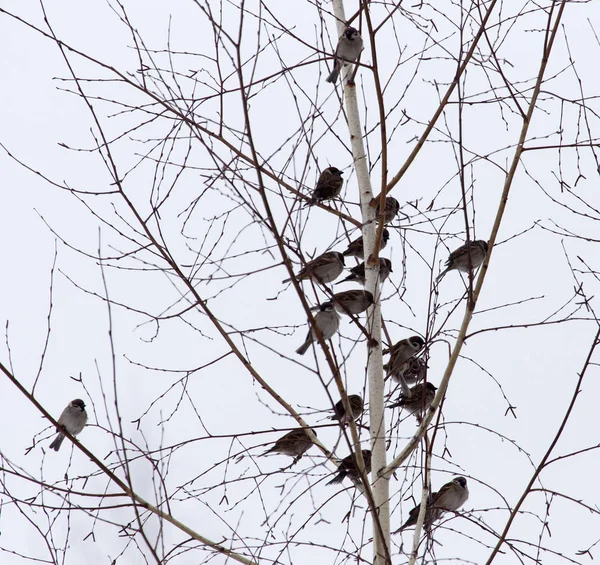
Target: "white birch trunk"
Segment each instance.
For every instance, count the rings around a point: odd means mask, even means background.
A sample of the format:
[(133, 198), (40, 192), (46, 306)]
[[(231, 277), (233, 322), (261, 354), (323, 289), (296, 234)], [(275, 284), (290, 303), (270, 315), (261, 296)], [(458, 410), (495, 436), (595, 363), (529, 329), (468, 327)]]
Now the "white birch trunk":
[[(385, 437), (386, 433), (384, 406), (384, 386), (381, 338), (382, 333), (379, 278), (379, 264), (377, 260), (369, 264), (369, 258), (374, 248), (377, 223), (372, 221), (375, 217), (375, 209), (369, 205), (373, 196), (363, 139), (355, 85), (347, 85), (347, 79), (354, 71), (354, 65), (349, 65), (343, 68), (341, 75), (352, 150), (359, 188), (363, 223), (364, 254), (366, 270), (366, 289), (371, 292), (375, 298), (375, 303), (367, 312), (367, 329), (371, 337), (376, 343), (375, 347), (367, 346), (367, 370), (369, 385), (369, 397), (372, 464), (371, 482), (375, 506), (377, 510), (379, 525), (376, 524), (376, 519), (373, 515), (374, 565), (391, 564), (390, 555), (389, 477), (378, 478), (380, 470), (386, 467)], [(345, 29), (345, 17), (343, 0), (333, 0), (333, 12), (338, 20), (337, 26), (339, 38)]]

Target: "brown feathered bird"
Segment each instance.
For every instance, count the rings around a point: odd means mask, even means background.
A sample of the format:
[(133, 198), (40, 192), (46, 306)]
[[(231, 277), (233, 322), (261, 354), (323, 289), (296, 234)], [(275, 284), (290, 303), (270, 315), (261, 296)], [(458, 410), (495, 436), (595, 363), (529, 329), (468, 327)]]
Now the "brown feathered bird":
[[(317, 283), (326, 284), (332, 282), (341, 275), (345, 265), (345, 260), (343, 254), (335, 251), (331, 251), (323, 254), (308, 262), (299, 272), (296, 276), (296, 280), (312, 280)], [(288, 278), (281, 282), (286, 283), (292, 280)]]
[(484, 261), (487, 255), (488, 249), (488, 243), (483, 240), (475, 240), (477, 241), (468, 242), (452, 252), (446, 262), (446, 267), (437, 278), (435, 282), (439, 282), (450, 270), (457, 270), (463, 272), (468, 272), (472, 268), (473, 270), (479, 267)]
[[(341, 483), (347, 476), (354, 480), (360, 480), (360, 475), (354, 454), (350, 454), (341, 461), (336, 476), (326, 484), (329, 485)], [(371, 472), (371, 450), (361, 450), (365, 467), (366, 475)]]
[[(345, 282), (358, 282), (364, 285), (366, 281), (365, 265), (364, 261), (350, 270), (350, 275), (335, 284), (339, 284)], [(382, 284), (389, 276), (392, 271), (392, 264), (390, 260), (386, 258), (379, 258), (379, 279)]]
[[(336, 311), (332, 302), (329, 301), (319, 305), (319, 312), (314, 316), (316, 326), (321, 333), (323, 340), (329, 340), (338, 330), (340, 321), (340, 317)], [(311, 327), (304, 342), (296, 351), (297, 354), (304, 355), (312, 343), (318, 341), (317, 334), (314, 327)]]
[(418, 422), (420, 423), (424, 413), (434, 400), (437, 388), (432, 383), (428, 382), (415, 385), (415, 386), (410, 389), (410, 396), (402, 394), (397, 402), (389, 406), (389, 408), (401, 407), (416, 417)]
[(423, 339), (419, 336), (415, 335), (405, 339), (401, 340), (391, 347), (383, 351), (383, 354), (391, 353), (390, 354), (389, 362), (384, 365), (384, 369), (387, 371), (387, 375), (399, 375), (404, 366), (405, 363), (414, 356), (424, 347), (425, 343)]
[[(400, 205), (398, 201), (393, 197), (386, 197), (385, 208), (382, 220), (384, 224), (388, 224), (392, 222), (397, 215), (400, 209)], [(378, 220), (380, 215), (380, 207), (378, 203), (376, 210), (376, 220)]]
[[(276, 441), (274, 445), (262, 455), (266, 455), (270, 453), (278, 453), (294, 457), (293, 465), (314, 445), (304, 428), (298, 428), (287, 433)], [(316, 435), (317, 435), (314, 429), (310, 430)]]
[(334, 303), (335, 307), (340, 313), (352, 315), (356, 315), (361, 313), (368, 309), (375, 301), (371, 292), (363, 290), (348, 290), (333, 295), (331, 301)]
[(343, 184), (343, 180), (342, 176), (343, 172), (335, 167), (328, 167), (321, 172), (311, 198), (308, 202), (309, 206), (328, 200), (335, 198), (340, 195)]
[[(352, 256), (356, 257), (360, 259), (364, 259), (364, 244), (362, 236), (350, 242), (347, 248), (343, 253), (344, 256)], [(380, 246), (380, 250), (384, 249), (386, 246), (390, 236), (389, 230), (385, 227), (382, 231), (382, 237)]]
[(347, 414), (342, 400), (341, 400), (335, 404), (334, 409), (335, 414), (329, 418), (333, 420), (339, 420), (340, 424), (343, 426), (350, 423), (350, 421), (355, 420), (362, 414), (364, 406), (363, 400), (361, 396), (354, 394), (348, 396), (348, 400), (351, 410), (351, 415)]
[(74, 399), (63, 411), (58, 420), (57, 435), (48, 448), (58, 451), (63, 443), (65, 436), (63, 432), (66, 431), (74, 436), (78, 435), (86, 425), (88, 418), (84, 401), (80, 399)]
[(424, 357), (411, 357), (410, 359), (401, 365), (397, 372), (391, 373), (392, 378), (399, 383), (400, 379), (404, 379), (404, 382), (410, 385), (418, 383), (424, 379), (427, 373), (427, 365)]
[[(428, 497), (426, 513), (424, 523), (424, 527), (426, 531), (430, 530), (433, 523), (440, 518), (447, 511), (456, 511), (465, 503), (469, 495), (466, 478), (462, 477), (457, 477), (447, 483), (437, 492), (430, 494)], [(417, 522), (420, 511), (420, 503), (409, 512), (409, 517), (405, 523), (397, 530), (393, 534), (397, 533), (409, 527), (414, 526)]]

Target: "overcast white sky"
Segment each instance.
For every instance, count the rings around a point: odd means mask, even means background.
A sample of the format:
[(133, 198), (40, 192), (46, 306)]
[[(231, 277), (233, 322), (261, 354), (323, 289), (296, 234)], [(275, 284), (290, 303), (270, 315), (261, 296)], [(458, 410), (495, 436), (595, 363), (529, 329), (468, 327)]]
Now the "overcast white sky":
[[(351, 523), (343, 522), (355, 490), (324, 486), (331, 468), (315, 448), (286, 474), (272, 473), (288, 462), (284, 456), (219, 463), (248, 447), (255, 456), (282, 432), (239, 438), (207, 438), (296, 426), (231, 355), (195, 372), (228, 351), (207, 318), (195, 310), (154, 324), (145, 313), (170, 316), (186, 308), (182, 284), (154, 267), (163, 263), (131, 242), (133, 217), (118, 196), (93, 196), (80, 199), (45, 180), (81, 191), (113, 191), (103, 160), (92, 150), (97, 130), (82, 99), (66, 91), (74, 86), (56, 44), (0, 12), (0, 144), (0, 236), (4, 274), (0, 281), (0, 314), (6, 337), (0, 358), (30, 390), (44, 358), (34, 394), (56, 418), (71, 399), (81, 397), (87, 402), (91, 421), (79, 439), (100, 458), (114, 464), (115, 390), (125, 436), (147, 452), (188, 441), (161, 461), (175, 516), (202, 534), (243, 551), (242, 537), (252, 546), (268, 541), (264, 556), (288, 563), (342, 561), (370, 538), (370, 525), (362, 532), (365, 501), (359, 498)], [(471, 331), (573, 317), (587, 319), (546, 326), (477, 333), (467, 341), (443, 406), (444, 427), (437, 434), (432, 484), (436, 489), (458, 472), (469, 478), (470, 497), (463, 509), (499, 532), (507, 518), (506, 503), (514, 505), (557, 430), (596, 332), (592, 313), (571, 300), (576, 284), (567, 257), (575, 269), (598, 268), (597, 243), (565, 238), (543, 229), (559, 225), (583, 237), (598, 238), (598, 170), (590, 150), (526, 151), (516, 178)], [(192, 140), (187, 165), (160, 214), (160, 231), (185, 273), (210, 250), (210, 259), (199, 268), (196, 288), (224, 325), (244, 331), (246, 338), (234, 337), (256, 370), (313, 425), (325, 424), (331, 405), (323, 383), (336, 401), (339, 397), (319, 351), (320, 378), (312, 351), (301, 359), (293, 354), (306, 334), (306, 317), (294, 289), (281, 286), (286, 272), (271, 238), (237, 202), (231, 184), (212, 181), (214, 164), (197, 138)], [(328, 69), (308, 47), (320, 34), (319, 10), (309, 3), (266, 3), (303, 43), (268, 26), (280, 53), (266, 47), (252, 76), (263, 77), (308, 60), (313, 62), (255, 88), (250, 106), (257, 146), (271, 168), (311, 189), (320, 169), (329, 164), (345, 169), (347, 213), (358, 218), (358, 192), (345, 123), (336, 94), (323, 82)], [(395, 226), (383, 256), (392, 258), (395, 270), (383, 290), (385, 320), (393, 340), (427, 332), (431, 268), (437, 273), (448, 252), (435, 233), (441, 230), (451, 250), (464, 240), (462, 211), (442, 219), (461, 200), (454, 143), (448, 143), (448, 131), (457, 136), (456, 106), (450, 106), (419, 157), (393, 193), (405, 214)], [(456, 29), (447, 21), (459, 13), (454, 5), (441, 8), (407, 6), (378, 37), (380, 64), (384, 78), (398, 65), (397, 33), (402, 63), (387, 88), (389, 173), (396, 173), (435, 109), (439, 95), (456, 68), (443, 49), (457, 49)], [(585, 115), (574, 100), (599, 94), (597, 26), (600, 14), (598, 3), (569, 3), (547, 78), (529, 136), (531, 146), (571, 143), (597, 137), (597, 101)], [(112, 563), (144, 563), (143, 558), (112, 524), (93, 521), (94, 512), (49, 512), (5, 505), (0, 514), (2, 564), (23, 563), (20, 554), (48, 560), (44, 539), (21, 512), (31, 516), (44, 533), (52, 523), (53, 544), (61, 548), (68, 531), (68, 551), (60, 563)], [(204, 97), (217, 70), (210, 57), (215, 45), (205, 16), (193, 2), (126, 2), (128, 16), (149, 49), (179, 52), (173, 61), (187, 99)], [(465, 182), (475, 197), (475, 236), (487, 239), (495, 214), (520, 121), (509, 99), (505, 104), (471, 104), (464, 107)], [(1, 454), (24, 472), (52, 484), (94, 473), (94, 466), (66, 443), (58, 454), (47, 452), (51, 434), (44, 419), (8, 380), (0, 379)], [(139, 67), (131, 35), (106, 2), (44, 2), (53, 31), (65, 43), (133, 77)], [(149, 199), (167, 194), (179, 168), (154, 169), (155, 147), (175, 124), (165, 117), (114, 142), (113, 148), (126, 192), (144, 216), (150, 212)], [(509, 80), (521, 88), (537, 71), (545, 22), (540, 12), (489, 32)], [(580, 563), (590, 559), (575, 555), (600, 538), (599, 517), (570, 502), (555, 498), (542, 544)], [(551, 465), (542, 476), (543, 486), (595, 507), (600, 503), (596, 479), (600, 455), (593, 451)], [(436, 533), (436, 558), (483, 563), (496, 539), (465, 518), (457, 518)], [(554, 455), (597, 445), (598, 369), (593, 365), (586, 375), (576, 407)], [(339, 221), (322, 210), (296, 210), (291, 215), (305, 255), (343, 249), (348, 239)], [(357, 328), (343, 320), (335, 352), (350, 394), (365, 390), (365, 348)], [(401, 525), (420, 491), (421, 452), (391, 480), (393, 529)], [(381, 179), (377, 106), (369, 73), (362, 70), (358, 83), (375, 188)], [(438, 384), (463, 315), (464, 301), (444, 323), (443, 334), (431, 345), (428, 380)], [(109, 138), (115, 138), (150, 116), (91, 98)], [(137, 106), (151, 100), (117, 82), (83, 83), (89, 94)], [(542, 525), (534, 514), (519, 515), (508, 537), (528, 541), (520, 548), (533, 556)], [(441, 284), (436, 332), (464, 290), (460, 275), (451, 272)], [(151, 463), (141, 458), (130, 467), (136, 490), (153, 501), (156, 485)], [(112, 306), (114, 372), (102, 270), (94, 259), (100, 244), (102, 256), (132, 255), (107, 262), (104, 273), (110, 299), (129, 308)], [(471, 70), (465, 87), (473, 102), (494, 96), (481, 69)], [(5, 0), (1, 7), (43, 27), (39, 4)], [(390, 430), (389, 459), (399, 452), (416, 426), (410, 418)], [(3, 474), (4, 489), (23, 500), (41, 491), (37, 485)], [(111, 73), (74, 55), (71, 60), (79, 78), (108, 78)], [(439, 43), (418, 60), (426, 36), (411, 23), (411, 17), (434, 18), (431, 38)], [(242, 129), (238, 95), (225, 98), (225, 120)], [(218, 100), (209, 100), (195, 107), (196, 120), (217, 120)], [(181, 164), (186, 155), (188, 131), (184, 128), (168, 161)], [(327, 4), (321, 12), (329, 51), (337, 33)], [(595, 276), (579, 274), (592, 309), (599, 289)], [(544, 517), (546, 497), (535, 492), (522, 508)], [(108, 488), (105, 478), (69, 483), (73, 488), (101, 492)], [(273, 208), (281, 227), (287, 216), (275, 185), (269, 180)], [(411, 534), (393, 537), (394, 564), (406, 562), (398, 547), (412, 543)], [(170, 526), (164, 527), (165, 552), (184, 538)], [(236, 33), (238, 8), (225, 5), (225, 27)], [(132, 518), (118, 509), (100, 512), (101, 519), (119, 523)], [(319, 438), (332, 449), (340, 432), (332, 427), (319, 431)], [(253, 19), (247, 15), (245, 49), (253, 54)], [(203, 554), (182, 552), (177, 563), (197, 563)], [(565, 562), (558, 555), (542, 554), (543, 564)], [(156, 52), (157, 63), (168, 74), (168, 57)], [(342, 439), (335, 452), (342, 458), (350, 452)], [(565, 36), (578, 74), (569, 67)], [(498, 562), (518, 563), (509, 551)], [(305, 118), (306, 135), (299, 134), (299, 116)], [(190, 372), (185, 395), (178, 384)], [(584, 208), (567, 189), (596, 209)], [(91, 210), (121, 231), (101, 224)], [(508, 414), (504, 394), (518, 417)], [(578, 206), (579, 216), (561, 204)], [(412, 120), (401, 126), (403, 110)], [(305, 545), (282, 545), (290, 538)], [(46, 492), (44, 502), (60, 502)], [(318, 300), (307, 286), (309, 303)], [(294, 239), (290, 224), (284, 236)], [(48, 335), (51, 280), (52, 306)]]

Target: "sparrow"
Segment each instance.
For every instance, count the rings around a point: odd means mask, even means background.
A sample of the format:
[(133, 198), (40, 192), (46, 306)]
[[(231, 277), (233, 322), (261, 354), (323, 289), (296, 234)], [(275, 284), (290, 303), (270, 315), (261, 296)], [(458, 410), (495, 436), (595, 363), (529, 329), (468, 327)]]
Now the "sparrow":
[[(350, 242), (348, 247), (343, 253), (344, 256), (353, 256), (364, 260), (364, 245), (362, 236)], [(385, 227), (382, 232), (382, 238), (380, 247), (380, 251), (386, 247), (389, 237), (389, 230)]]
[(399, 376), (401, 371), (405, 369), (404, 364), (408, 361), (422, 349), (425, 344), (424, 340), (419, 336), (415, 335), (405, 339), (401, 340), (391, 347), (383, 351), (383, 354), (390, 353), (390, 357), (388, 362), (383, 367), (386, 371), (386, 376), (394, 375)]
[[(296, 280), (305, 280), (310, 279), (318, 283), (326, 284), (331, 282), (337, 278), (343, 271), (345, 264), (345, 260), (343, 254), (335, 251), (331, 251), (323, 254), (308, 262), (300, 271), (296, 276)], [(288, 278), (281, 282), (286, 283), (292, 280)]]
[[(384, 214), (382, 220), (384, 224), (388, 224), (392, 222), (398, 213), (400, 209), (400, 204), (395, 198), (391, 197), (386, 197), (385, 208)], [(376, 220), (380, 217), (380, 207), (378, 203), (376, 210)]]
[(363, 41), (358, 30), (352, 27), (347, 27), (343, 34), (339, 39), (334, 56), (334, 63), (333, 68), (329, 76), (327, 77), (326, 82), (332, 83), (336, 83), (342, 67), (357, 60), (363, 48)]
[(451, 253), (445, 264), (446, 268), (439, 275), (436, 280), (438, 283), (450, 270), (457, 270), (463, 272), (469, 272), (470, 268), (477, 269), (484, 261), (488, 251), (488, 243), (483, 240), (477, 240), (466, 243)]
[[(336, 476), (326, 484), (329, 485), (341, 483), (347, 476), (354, 480), (360, 480), (360, 473), (353, 453), (343, 459), (338, 467), (338, 470)], [(362, 450), (362, 455), (365, 466), (365, 471), (367, 475), (371, 472), (371, 450)]]
[(408, 411), (411, 415), (415, 415), (418, 421), (421, 422), (421, 416), (434, 400), (437, 388), (432, 383), (428, 382), (415, 385), (415, 386), (410, 389), (410, 396), (401, 394), (398, 402), (389, 406), (389, 408), (401, 407)]
[[(345, 282), (355, 281), (364, 285), (366, 281), (365, 267), (365, 263), (363, 262), (350, 270), (350, 275), (335, 284), (339, 284)], [(390, 260), (386, 258), (379, 258), (379, 279), (382, 284), (389, 276), (392, 271), (392, 265)]]
[(391, 374), (392, 378), (399, 382), (402, 378), (406, 384), (416, 384), (424, 379), (427, 371), (427, 365), (425, 359), (422, 357), (411, 357), (409, 360), (402, 364), (399, 370), (395, 373)]
[[(262, 454), (263, 456), (272, 453), (279, 453), (293, 457), (294, 457), (294, 464), (312, 447), (313, 443), (304, 428), (298, 428), (287, 433), (276, 441), (274, 445), (268, 450)], [(311, 429), (312, 432), (317, 436), (315, 430)]]
[(339, 420), (340, 424), (343, 426), (350, 423), (350, 421), (355, 420), (362, 414), (364, 405), (362, 397), (358, 395), (354, 394), (348, 396), (348, 400), (351, 410), (351, 415), (346, 414), (346, 412), (343, 401), (341, 400), (335, 404), (334, 410), (335, 414), (329, 418), (335, 420)]
[[(445, 511), (456, 511), (465, 503), (469, 495), (466, 478), (460, 476), (447, 483), (437, 492), (430, 494), (428, 497), (426, 514), (424, 524), (425, 529), (429, 530), (434, 522), (442, 516)], [(409, 518), (400, 528), (393, 533), (397, 533), (416, 524), (420, 510), (420, 503), (409, 512)]]
[(374, 302), (374, 298), (371, 292), (363, 290), (348, 290), (333, 295), (331, 300), (334, 304), (337, 311), (344, 314), (352, 315), (356, 315), (361, 313), (368, 309)]
[(85, 404), (83, 400), (79, 399), (75, 399), (64, 409), (58, 420), (57, 435), (49, 447), (58, 452), (65, 437), (63, 433), (64, 430), (74, 436), (80, 433), (86, 425), (88, 417), (85, 408)]
[(330, 200), (340, 195), (343, 183), (342, 173), (344, 173), (335, 167), (328, 167), (321, 172), (311, 198), (308, 202), (309, 207), (319, 202), (319, 203), (325, 200)]
[[(333, 302), (329, 301), (319, 305), (319, 312), (314, 316), (316, 325), (319, 329), (324, 340), (329, 340), (337, 331), (339, 327), (340, 318), (334, 307)], [(297, 354), (304, 355), (312, 343), (318, 340), (314, 327), (311, 327), (305, 341), (296, 351)]]

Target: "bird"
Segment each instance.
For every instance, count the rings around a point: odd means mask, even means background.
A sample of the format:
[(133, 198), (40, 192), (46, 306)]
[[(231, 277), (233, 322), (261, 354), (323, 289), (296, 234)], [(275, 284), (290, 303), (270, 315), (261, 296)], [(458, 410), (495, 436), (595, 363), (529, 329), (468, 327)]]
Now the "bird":
[(427, 371), (427, 365), (424, 357), (412, 357), (401, 365), (397, 372), (391, 374), (391, 377), (399, 383), (402, 378), (406, 384), (416, 384), (424, 379)]
[(81, 432), (87, 423), (88, 417), (85, 408), (85, 404), (83, 400), (79, 399), (75, 399), (64, 409), (58, 420), (57, 435), (49, 447), (58, 452), (65, 438), (64, 432), (65, 430), (72, 435), (75, 436)]
[[(340, 461), (336, 476), (326, 484), (329, 485), (341, 483), (347, 476), (354, 480), (360, 480), (360, 473), (356, 462), (354, 452)], [(371, 450), (361, 450), (363, 459), (365, 466), (365, 471), (367, 475), (371, 472)]]
[(421, 423), (421, 416), (434, 400), (437, 388), (432, 383), (429, 382), (416, 385), (410, 389), (410, 397), (402, 393), (397, 403), (395, 403), (389, 406), (389, 408), (401, 407), (416, 417), (418, 422)]
[(470, 268), (475, 269), (483, 263), (487, 255), (488, 249), (488, 243), (483, 240), (477, 240), (473, 241), (468, 241), (463, 245), (452, 252), (447, 260), (445, 264), (445, 268), (436, 279), (438, 283), (450, 270), (457, 270), (463, 272), (469, 272)]
[(390, 354), (389, 360), (383, 367), (386, 371), (386, 376), (395, 375), (398, 379), (402, 370), (405, 369), (404, 364), (414, 356), (424, 347), (425, 343), (423, 339), (420, 336), (417, 335), (401, 340), (391, 347), (383, 351), (383, 354)]
[[(332, 302), (329, 301), (319, 305), (319, 312), (314, 316), (316, 325), (321, 333), (323, 340), (328, 340), (338, 331), (340, 320), (340, 318)], [(297, 354), (304, 355), (312, 343), (318, 340), (316, 332), (314, 327), (311, 327), (305, 341), (296, 351)]]
[(343, 184), (343, 180), (342, 176), (343, 172), (335, 167), (331, 166), (321, 172), (315, 188), (308, 204), (310, 206), (323, 201), (332, 199), (340, 195)]
[[(388, 224), (392, 222), (398, 213), (400, 209), (400, 204), (395, 198), (391, 197), (386, 197), (384, 214), (382, 220), (384, 224)], [(376, 221), (380, 215), (380, 207), (378, 202), (376, 210)]]
[[(318, 283), (325, 284), (332, 282), (342, 273), (345, 265), (345, 259), (342, 253), (335, 251), (330, 251), (323, 254), (308, 262), (299, 272), (295, 277), (298, 280), (312, 280)], [(281, 282), (286, 283), (292, 280), (288, 278)]]
[(363, 41), (358, 30), (352, 27), (347, 27), (339, 40), (335, 51), (333, 68), (329, 76), (326, 78), (326, 82), (332, 83), (336, 83), (342, 67), (354, 62), (358, 59), (363, 47)]
[[(298, 428), (287, 433), (277, 440), (271, 448), (262, 454), (262, 456), (272, 453), (278, 453), (294, 457), (294, 460), (292, 464), (294, 464), (312, 447), (313, 443), (304, 428)], [(311, 427), (311, 430), (316, 437), (317, 433)]]
[[(359, 282), (364, 285), (366, 281), (365, 267), (365, 263), (363, 262), (350, 270), (350, 275), (335, 284), (339, 284), (345, 282)], [(386, 258), (379, 258), (379, 279), (382, 284), (389, 276), (392, 271), (392, 264), (390, 260)]]
[(329, 418), (333, 420), (339, 420), (341, 426), (343, 426), (350, 423), (350, 421), (355, 420), (360, 417), (363, 411), (364, 404), (361, 396), (354, 394), (348, 396), (348, 401), (351, 409), (351, 413), (349, 416), (346, 412), (343, 401), (341, 400), (335, 404), (334, 409), (335, 414)]
[[(433, 493), (428, 496), (427, 506), (424, 524), (425, 529), (429, 530), (434, 522), (440, 518), (445, 511), (456, 511), (465, 503), (469, 495), (466, 478), (460, 476), (447, 483), (437, 492)], [(409, 517), (405, 523), (397, 530), (393, 534), (397, 533), (409, 527), (414, 526), (417, 522), (420, 511), (420, 503), (409, 512)]]
[(334, 294), (331, 299), (334, 304), (337, 311), (349, 315), (357, 315), (368, 309), (374, 302), (374, 298), (372, 293), (368, 291), (355, 289)]
[[(364, 259), (364, 245), (362, 235), (360, 237), (354, 240), (350, 243), (348, 247), (343, 253), (344, 256), (352, 256), (356, 257), (360, 259)], [(382, 238), (380, 246), (380, 251), (386, 247), (390, 234), (388, 229), (384, 228), (382, 232)]]

